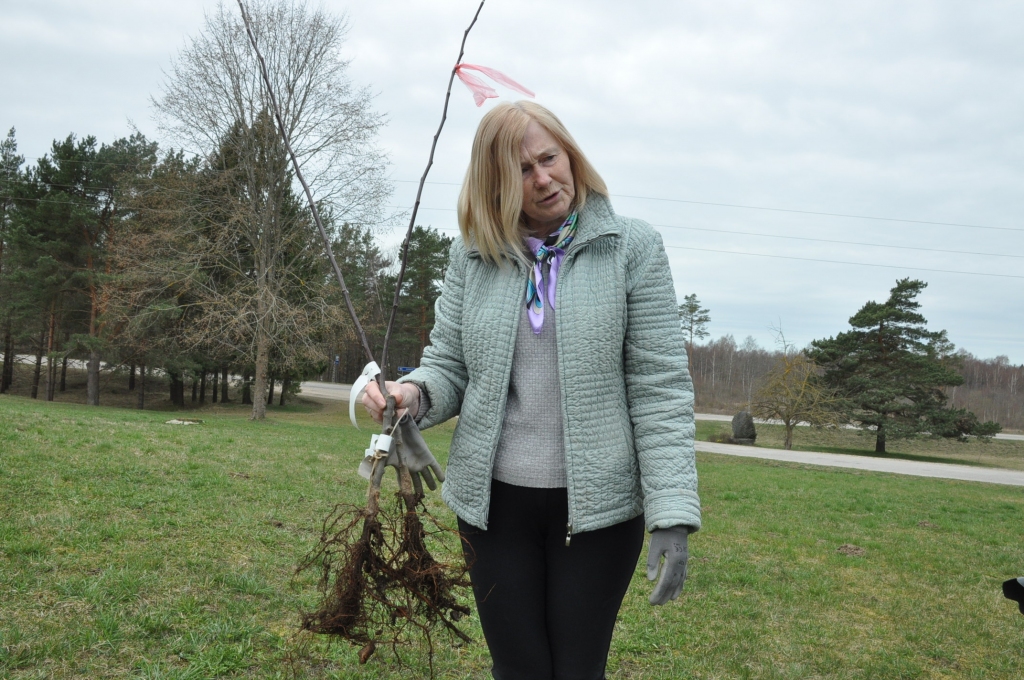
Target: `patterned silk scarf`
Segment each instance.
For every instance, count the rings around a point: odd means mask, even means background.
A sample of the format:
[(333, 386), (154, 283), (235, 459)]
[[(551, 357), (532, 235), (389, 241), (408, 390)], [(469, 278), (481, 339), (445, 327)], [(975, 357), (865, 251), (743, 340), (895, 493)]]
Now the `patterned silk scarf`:
[[(558, 270), (568, 247), (575, 236), (577, 219), (577, 212), (573, 211), (559, 229), (543, 240), (527, 236), (526, 241), (535, 257), (535, 262), (528, 278), (526, 294), (526, 300), (531, 326), (535, 334), (540, 334), (543, 326), (544, 316), (544, 301), (545, 295), (551, 308), (555, 310), (555, 301)], [(543, 272), (544, 262), (550, 262), (548, 280), (544, 281)]]

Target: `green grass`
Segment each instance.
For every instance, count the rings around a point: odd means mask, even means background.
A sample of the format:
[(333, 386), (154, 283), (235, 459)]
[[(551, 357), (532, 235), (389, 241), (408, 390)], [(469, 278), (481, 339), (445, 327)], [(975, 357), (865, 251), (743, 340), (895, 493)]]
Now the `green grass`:
[[(407, 650), (403, 670), (385, 653), (361, 667), (351, 646), (296, 635), (299, 611), (316, 603), (315, 576), (294, 574), (294, 566), (314, 543), (321, 520), (336, 501), (361, 502), (365, 486), (353, 472), (372, 429), (355, 432), (339, 404), (322, 408), (308, 403), (273, 411), (266, 423), (247, 422), (244, 409), (227, 407), (195, 414), (207, 422), (196, 426), (165, 425), (174, 413), (94, 408), (0, 396), (0, 678), (188, 678), (229, 677), (422, 678), (428, 674), (422, 649)], [(680, 601), (653, 610), (645, 601), (650, 588), (639, 568), (621, 612), (609, 662), (609, 678), (1018, 678), (1024, 675), (1024, 619), (999, 591), (1000, 581), (1024, 573), (1024, 493), (1018, 488), (827, 469), (702, 454), (698, 458), (705, 527), (691, 542), (691, 575)], [(490, 663), (474, 616), (467, 628), (476, 641), (469, 646), (440, 645), (434, 664), (440, 678), (485, 678)], [(452, 430), (446, 425), (426, 433), (433, 449), (443, 461)], [(837, 551), (844, 543), (861, 547), (863, 556), (848, 556)], [(450, 519), (435, 493), (429, 500), (436, 513)]]

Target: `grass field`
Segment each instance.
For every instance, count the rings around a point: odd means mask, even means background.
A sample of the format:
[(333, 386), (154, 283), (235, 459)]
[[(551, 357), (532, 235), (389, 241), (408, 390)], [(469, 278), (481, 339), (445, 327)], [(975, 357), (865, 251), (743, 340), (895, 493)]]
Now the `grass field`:
[[(354, 431), (339, 405), (301, 403), (272, 411), (267, 422), (249, 423), (245, 407), (225, 406), (202, 411), (203, 425), (166, 425), (173, 413), (97, 408), (0, 396), (0, 678), (182, 678), (233, 677), (426, 678), (424, 650), (407, 650), (404, 669), (385, 653), (360, 668), (353, 647), (297, 635), (299, 612), (315, 603), (314, 574), (294, 576), (294, 567), (314, 542), (322, 517), (339, 501), (361, 502), (365, 483), (353, 473), (371, 430)], [(705, 527), (691, 542), (691, 574), (681, 599), (657, 610), (645, 603), (649, 586), (639, 569), (622, 610), (609, 662), (609, 678), (1024, 678), (1024, 617), (999, 591), (1001, 580), (1024, 573), (1024, 492), (1019, 488), (818, 468), (698, 454)], [(473, 645), (439, 645), (434, 667), (442, 678), (487, 678), (488, 657), (474, 616), (467, 622)], [(446, 425), (426, 433), (432, 448), (443, 461), (451, 431)], [(451, 519), (434, 494), (429, 501), (437, 515)], [(714, 428), (701, 423), (702, 437)]]

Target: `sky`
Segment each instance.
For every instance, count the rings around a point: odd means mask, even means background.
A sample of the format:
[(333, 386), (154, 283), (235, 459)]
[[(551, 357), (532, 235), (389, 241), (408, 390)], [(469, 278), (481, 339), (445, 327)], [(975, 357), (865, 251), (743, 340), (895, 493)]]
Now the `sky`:
[[(710, 311), (712, 336), (754, 337), (762, 346), (773, 347), (776, 327), (797, 347), (848, 329), (848, 320), (867, 300), (883, 301), (898, 278), (911, 277), (929, 282), (919, 301), (931, 329), (945, 329), (952, 343), (980, 357), (1008, 356), (1015, 365), (1024, 363), (1024, 52), (1018, 29), (1024, 22), (1024, 3), (981, 0), (832, 3), (792, 0), (754, 1), (488, 0), (467, 41), (465, 61), (497, 68), (524, 85), (561, 118), (608, 185), (616, 212), (653, 223), (664, 237), (678, 297), (693, 293)], [(202, 27), (215, 1), (0, 0), (0, 126), (16, 128), (20, 152), (32, 162), (70, 132), (110, 142), (136, 129), (163, 143), (152, 108), (175, 56)], [(378, 141), (390, 158), (394, 192), (390, 206), (410, 207), (440, 116), (448, 77), (478, 0), (324, 0), (319, 6), (347, 18), (349, 28), (344, 50), (353, 83), (374, 92), (374, 106), (389, 120)], [(455, 203), (476, 125), (495, 99), (477, 109), (468, 90), (457, 82), (417, 222), (456, 234)], [(498, 86), (503, 100), (521, 96)]]

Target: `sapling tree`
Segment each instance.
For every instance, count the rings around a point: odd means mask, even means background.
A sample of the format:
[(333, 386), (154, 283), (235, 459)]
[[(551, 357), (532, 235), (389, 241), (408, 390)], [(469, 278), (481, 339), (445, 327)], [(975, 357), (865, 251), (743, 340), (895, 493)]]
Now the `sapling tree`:
[[(291, 146), (290, 136), (254, 23), (242, 0), (238, 0), (247, 35), (257, 60), (267, 96), (296, 177), (306, 195), (313, 218), (369, 363), (362, 376), (370, 378), (374, 372), (387, 402), (383, 414), (383, 431), (366, 461), (372, 460), (366, 473), (370, 480), (366, 507), (354, 513), (338, 508), (325, 522), (321, 540), (303, 567), (320, 565), (325, 598), (320, 609), (304, 617), (303, 628), (316, 632), (338, 635), (351, 641), (364, 643), (359, 660), (365, 663), (374, 652), (378, 641), (389, 641), (393, 646), (403, 640), (407, 628), (421, 631), (433, 655), (432, 632), (439, 626), (466, 641), (468, 637), (453, 623), (469, 610), (455, 595), (455, 588), (468, 585), (464, 577), (466, 567), (437, 561), (427, 548), (427, 531), (420, 516), (430, 517), (422, 504), (421, 477), (434, 489), (431, 471), (443, 482), (443, 472), (427, 448), (408, 413), (400, 420), (394, 396), (388, 393), (383, 373), (377, 365), (336, 259), (309, 182), (304, 178), (299, 157)], [(461, 70), (466, 40), (484, 4), (482, 0), (463, 38), (456, 64), (451, 73), (440, 124), (434, 137), (426, 168), (420, 181), (402, 251), (391, 311), (381, 352), (381, 364), (386, 370), (389, 344), (399, 306), (415, 221), (423, 188), (446, 117), (452, 83)], [(381, 515), (380, 482), (387, 465), (398, 469), (401, 520), (389, 522), (387, 514)], [(472, 88), (479, 104), (490, 94), (481, 94), (479, 84)], [(439, 535), (454, 533), (434, 523)], [(350, 408), (360, 390), (353, 385)]]
[(784, 448), (788, 450), (792, 448), (794, 430), (801, 422), (815, 426), (836, 425), (842, 420), (840, 400), (836, 396), (834, 390), (824, 383), (814, 362), (787, 342), (780, 331), (778, 337), (782, 350), (772, 368), (759, 382), (751, 401), (751, 411), (754, 416), (762, 419), (779, 421), (785, 428)]

